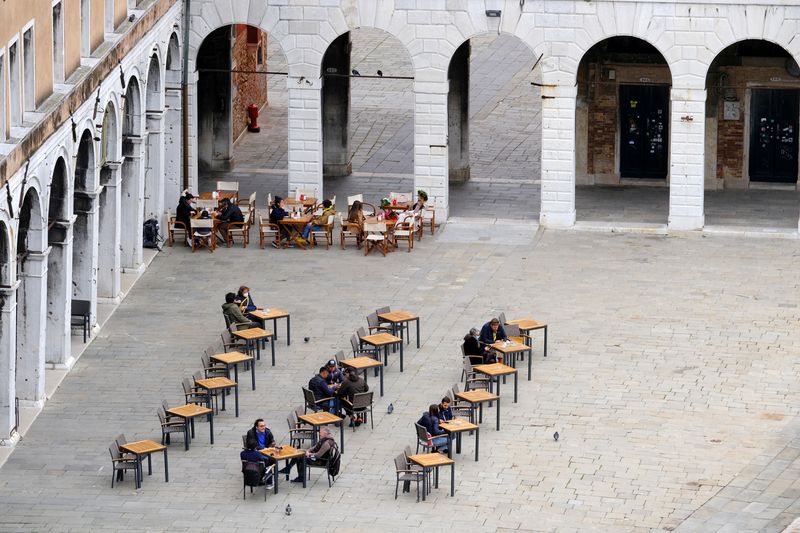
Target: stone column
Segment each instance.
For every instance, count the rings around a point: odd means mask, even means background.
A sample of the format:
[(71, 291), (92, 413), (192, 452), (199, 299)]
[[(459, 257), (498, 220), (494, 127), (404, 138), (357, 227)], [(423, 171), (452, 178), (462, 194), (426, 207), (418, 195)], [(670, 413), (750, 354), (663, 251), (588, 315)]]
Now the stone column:
[(542, 90), (542, 120), (541, 195), (540, 224), (547, 227), (572, 227), (575, 222), (575, 111), (577, 86), (560, 86), (546, 82)]
[(46, 356), (45, 361), (54, 368), (71, 368), (73, 361), (71, 354), (71, 337), (70, 314), (72, 291), (72, 272), (73, 230), (74, 216), (73, 220), (52, 222), (48, 230), (48, 243), (51, 247), (48, 259), (46, 323)]
[(106, 162), (101, 169), (101, 184), (103, 188), (100, 194), (99, 211), (98, 267), (97, 278), (97, 290), (98, 298), (117, 300), (121, 290), (120, 227), (120, 206), (121, 200), (120, 181), (121, 162)]
[(288, 154), (289, 167), (288, 188), (289, 193), (297, 188), (314, 189), (318, 191), (317, 198), (323, 198), (323, 174), (322, 155), (323, 151), (321, 127), (321, 113), (320, 109), (321, 97), (320, 80), (313, 79), (311, 85), (304, 83), (297, 85), (294, 77), (290, 76), (288, 89), (290, 102), (288, 111), (289, 127), (288, 137), (289, 141)]
[(415, 118), (414, 147), (414, 190), (423, 189), (430, 195), (428, 204), (435, 208), (437, 221), (446, 221), (449, 212), (448, 159), (447, 133), (448, 127), (448, 100), (449, 84), (443, 71), (431, 70), (419, 74), (414, 83), (415, 102), (414, 107)]
[(50, 248), (42, 252), (27, 252), (20, 270), (20, 285), (18, 291), (16, 354), (16, 393), (22, 407), (43, 407), (45, 395), (45, 315), (47, 299), (47, 262)]
[(146, 114), (147, 132), (145, 178), (144, 179), (144, 215), (145, 219), (154, 218), (161, 224), (164, 210), (164, 163), (162, 155), (164, 151), (164, 111), (148, 111)]
[(188, 120), (188, 148), (189, 154), (188, 158), (189, 184), (190, 190), (197, 194), (199, 185), (199, 162), (198, 129), (199, 123), (198, 116), (197, 93), (198, 73), (193, 71), (188, 74), (188, 101), (189, 105)]
[(339, 74), (340, 76), (323, 76), (322, 99), (323, 172), (324, 176), (338, 177), (351, 175), (352, 169), (349, 136), (350, 92), (350, 56), (351, 50), (350, 33), (347, 32), (335, 39), (328, 48), (324, 56), (322, 70), (324, 74)]
[(96, 324), (96, 311), (98, 291), (98, 233), (99, 229), (98, 200), (101, 189), (94, 191), (74, 191), (74, 207), (75, 221), (73, 225), (72, 274), (72, 299), (89, 301), (91, 310), (90, 325)]
[(120, 216), (121, 225), (120, 242), (120, 259), (122, 268), (126, 270), (137, 271), (142, 267), (143, 260), (142, 247), (142, 227), (144, 222), (142, 207), (144, 191), (143, 166), (144, 137), (126, 135), (123, 139), (123, 158), (121, 175)]
[(181, 96), (179, 82), (179, 71), (167, 71), (166, 81), (167, 85), (165, 93), (163, 162), (164, 184), (164, 201), (166, 206), (174, 209), (178, 202), (178, 197), (183, 189), (182, 170), (182, 159)]
[(706, 89), (673, 88), (671, 92), (670, 155), (670, 194), (668, 226), (670, 230), (698, 230), (704, 227), (705, 115)]
[(455, 183), (463, 182), (470, 179), (469, 128), (469, 93), (470, 67), (469, 63), (471, 48), (470, 41), (466, 40), (456, 51), (452, 57), (448, 71), (449, 86), (448, 101), (448, 138), (449, 160), (449, 181)]
[(15, 373), (16, 355), (17, 289), (20, 282), (16, 282), (12, 287), (0, 287), (0, 392), (0, 446), (13, 446), (19, 438), (18, 433), (12, 431), (16, 424), (15, 415), (15, 404), (16, 392)]

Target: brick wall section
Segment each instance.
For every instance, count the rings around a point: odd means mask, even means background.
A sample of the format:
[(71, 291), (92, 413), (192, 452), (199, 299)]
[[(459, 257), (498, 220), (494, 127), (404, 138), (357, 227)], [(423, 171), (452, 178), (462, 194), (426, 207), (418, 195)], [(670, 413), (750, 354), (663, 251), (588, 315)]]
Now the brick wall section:
[(588, 144), (589, 156), (587, 160), (589, 174), (612, 174), (615, 170), (615, 146), (617, 119), (618, 114), (617, 87), (615, 83), (601, 82), (598, 69), (593, 65), (590, 69), (590, 77), (591, 83), (589, 89), (590, 96), (588, 129)]
[[(248, 122), (247, 107), (254, 102), (260, 109), (267, 103), (267, 75), (258, 74), (232, 73), (232, 134), (234, 141), (246, 130)], [(267, 35), (264, 31), (255, 30), (245, 25), (237, 25), (232, 50), (232, 70), (267, 71), (266, 60)], [(258, 66), (257, 57), (259, 47), (261, 47), (262, 55), (262, 64)], [(250, 37), (248, 43), (248, 33)]]
[(740, 120), (723, 120), (723, 108), (721, 104), (718, 110), (717, 145), (717, 169), (716, 174), (718, 178), (722, 178), (728, 180), (742, 180), (744, 146), (744, 125), (743, 112)]

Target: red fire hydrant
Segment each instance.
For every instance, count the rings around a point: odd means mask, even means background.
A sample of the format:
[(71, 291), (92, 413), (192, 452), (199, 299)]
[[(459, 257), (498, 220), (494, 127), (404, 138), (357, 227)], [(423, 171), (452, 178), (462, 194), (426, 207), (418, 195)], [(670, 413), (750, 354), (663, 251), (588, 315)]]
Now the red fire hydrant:
[(256, 132), (260, 132), (260, 128), (257, 122), (259, 111), (258, 107), (254, 104), (250, 104), (247, 109), (249, 121), (248, 127), (248, 131), (258, 133)]

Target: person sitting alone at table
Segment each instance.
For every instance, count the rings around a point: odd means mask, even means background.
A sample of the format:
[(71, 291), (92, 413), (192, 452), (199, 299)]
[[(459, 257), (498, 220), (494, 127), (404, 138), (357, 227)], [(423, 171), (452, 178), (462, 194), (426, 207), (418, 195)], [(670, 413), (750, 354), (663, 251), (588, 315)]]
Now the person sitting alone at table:
[(384, 218), (387, 220), (393, 220), (398, 217), (397, 213), (391, 209), (391, 203), (388, 198), (383, 198), (381, 201), (380, 206), (383, 211)]
[(325, 199), (322, 203), (323, 211), (304, 226), (301, 237), (298, 239), (298, 243), (302, 245), (307, 244), (311, 231), (320, 231), (323, 225), (327, 224), (329, 216), (335, 215), (334, 207), (332, 203), (329, 199)]
[[(492, 352), (490, 345), (498, 341), (504, 341), (508, 339), (506, 334), (498, 318), (493, 318), (483, 326), (480, 333), (479, 340), (486, 353)], [(488, 355), (484, 355), (485, 361)]]
[(347, 219), (348, 225), (348, 229), (358, 237), (359, 243), (363, 232), (363, 227), (365, 219), (363, 211), (363, 205), (361, 201), (356, 200), (350, 208)]
[(438, 406), (435, 404), (431, 404), (428, 411), (423, 413), (422, 417), (416, 422), (425, 428), (431, 437), (431, 442), (435, 451), (447, 451), (448, 445), (448, 438), (445, 436), (446, 432), (439, 427), (440, 414)]
[(176, 211), (175, 221), (180, 223), (186, 228), (187, 244), (191, 247), (191, 240), (190, 236), (191, 232), (191, 218), (195, 216), (197, 212), (192, 205), (194, 197), (190, 192), (184, 190), (184, 194), (179, 198), (179, 202)]
[(330, 359), (326, 364), (328, 371), (328, 376), (326, 382), (330, 385), (340, 385), (344, 380), (344, 376), (342, 372), (338, 367), (335, 359)]
[[(316, 465), (323, 465), (328, 459), (332, 449), (338, 450), (338, 446), (330, 431), (327, 427), (321, 427), (319, 431), (319, 441), (305, 452), (305, 459), (307, 464)], [(278, 472), (284, 474), (289, 474), (293, 466), (297, 465), (298, 476), (290, 481), (297, 483), (302, 483), (305, 478), (305, 472), (302, 468), (303, 462), (298, 458), (293, 458), (288, 465)]]
[[(246, 449), (240, 452), (240, 460), (243, 461), (264, 463), (266, 465), (270, 464), (266, 461), (270, 458), (263, 455), (257, 451), (257, 442), (253, 439), (248, 438), (245, 445)], [(267, 489), (273, 488), (272, 476), (265, 471), (265, 475), (261, 482), (261, 483), (265, 484)], [(246, 465), (242, 464), (242, 471), (243, 473)]]
[[(369, 386), (356, 370), (350, 370), (345, 380), (338, 389), (337, 394), (340, 401), (346, 399), (349, 403), (353, 401), (355, 394), (369, 392)], [(353, 412), (345, 405), (344, 409), (350, 418), (350, 427), (358, 426), (365, 421), (361, 416), (355, 416)]]
[(231, 224), (244, 222), (244, 216), (239, 207), (231, 202), (229, 198), (224, 198), (221, 202), (221, 211), (218, 212), (217, 217), (220, 222), (218, 228), (224, 242), (227, 242), (228, 238), (228, 230)]
[(439, 417), (440, 421), (446, 422), (454, 419), (454, 415), (450, 403), (451, 401), (449, 397), (445, 396), (442, 399), (438, 407), (439, 411)]
[(225, 295), (226, 302), (222, 305), (223, 314), (226, 318), (226, 323), (249, 324), (254, 327), (254, 325), (251, 321), (243, 315), (239, 306), (235, 301), (236, 297), (236, 293), (230, 292)]
[(426, 203), (428, 199), (428, 195), (425, 191), (421, 189), (417, 191), (418, 195), (417, 202), (411, 207), (411, 211), (416, 212), (422, 211), (425, 207), (425, 203)]
[(464, 351), (464, 355), (470, 357), (471, 364), (486, 364), (496, 362), (496, 358), (494, 352), (491, 350), (486, 350), (481, 344), (479, 340), (479, 332), (477, 328), (471, 328), (469, 333), (464, 338), (464, 342), (463, 347)]
[(319, 373), (310, 379), (308, 385), (309, 390), (314, 394), (314, 398), (318, 401), (326, 398), (330, 398), (329, 401), (319, 405), (332, 413), (336, 413), (335, 400), (336, 391), (338, 385), (328, 385), (327, 380), (329, 372), (327, 366), (323, 366), (319, 368)]
[[(269, 223), (280, 226), (280, 232), (281, 240), (289, 240), (289, 234), (287, 229), (279, 224), (281, 220), (288, 217), (288, 213), (285, 209), (285, 201), (281, 196), (276, 196), (273, 204), (271, 207), (269, 214)], [(273, 242), (271, 246), (278, 248), (280, 244)]]

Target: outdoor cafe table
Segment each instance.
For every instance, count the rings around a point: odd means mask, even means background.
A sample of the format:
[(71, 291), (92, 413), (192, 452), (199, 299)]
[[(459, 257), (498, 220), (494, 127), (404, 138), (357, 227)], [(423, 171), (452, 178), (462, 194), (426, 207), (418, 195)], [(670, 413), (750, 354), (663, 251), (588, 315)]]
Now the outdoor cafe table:
[[(511, 320), (506, 322), (507, 325), (515, 325), (519, 327), (521, 333), (526, 334), (531, 331), (542, 329), (544, 330), (543, 355), (547, 357), (548, 333), (547, 324), (531, 319), (524, 318), (526, 319), (521, 319)], [(530, 342), (530, 340), (526, 338), (526, 343)]]
[(490, 345), (491, 348), (497, 352), (502, 353), (504, 362), (509, 363), (511, 367), (516, 368), (516, 364), (517, 354), (521, 353), (528, 352), (528, 380), (531, 381), (532, 371), (532, 362), (533, 356), (532, 347), (528, 345), (509, 340), (508, 342), (504, 341), (498, 341)]
[(232, 388), (234, 389), (235, 401), (235, 416), (239, 417), (238, 384), (237, 382), (224, 377), (212, 377), (214, 378), (196, 379), (195, 381), (196, 385), (205, 389), (208, 391), (209, 405), (211, 401), (211, 394), (217, 391), (222, 391), (222, 411), (225, 411), (225, 391)]
[(302, 230), (313, 218), (311, 214), (296, 218), (286, 217), (278, 221), (279, 225), (285, 228), (288, 233), (288, 237), (291, 242), (302, 235)]
[[(257, 328), (252, 328), (234, 331), (233, 335), (246, 341), (246, 350), (248, 354), (251, 352), (253, 344), (255, 344), (257, 359), (260, 360), (260, 345), (259, 340), (273, 337), (274, 334), (262, 328), (255, 327)], [(272, 361), (272, 366), (275, 366), (275, 342), (270, 341)]]
[(514, 403), (517, 403), (518, 389), (518, 372), (516, 368), (500, 363), (474, 365), (473, 368), (474, 371), (488, 376), (490, 381), (490, 392), (495, 392), (492, 387), (493, 382), (497, 383), (496, 395), (500, 396), (500, 382), (499, 377), (514, 374)]
[(343, 359), (338, 362), (340, 366), (351, 368), (357, 372), (363, 369), (365, 382), (367, 381), (367, 369), (375, 367), (378, 367), (380, 378), (380, 396), (384, 396), (384, 379), (383, 364), (378, 360), (365, 356), (356, 357), (347, 359)]
[[(285, 460), (287, 467), (290, 463), (291, 459), (297, 458), (302, 460), (302, 471), (305, 472), (305, 451), (286, 445), (285, 446), (266, 448), (259, 450), (262, 455), (269, 457), (275, 460), (276, 464), (275, 472), (273, 477), (274, 481), (274, 493), (278, 495), (278, 479), (280, 475), (277, 467), (280, 460)], [(303, 479), (303, 488), (306, 488), (306, 477), (304, 474)], [(287, 481), (290, 475), (288, 472), (286, 476)]]
[(425, 454), (417, 454), (409, 456), (408, 460), (422, 467), (424, 472), (423, 479), (423, 492), (422, 496), (423, 502), (426, 498), (426, 494), (429, 489), (427, 485), (428, 472), (432, 469), (435, 469), (434, 476), (434, 486), (438, 489), (438, 468), (441, 466), (450, 466), (451, 470), (451, 488), (450, 495), (454, 498), (455, 465), (455, 461), (441, 453), (429, 453)]
[(274, 339), (277, 340), (277, 319), (282, 318), (286, 318), (287, 345), (291, 345), (290, 328), (290, 314), (287, 312), (273, 308), (273, 309), (258, 310), (248, 313), (248, 315), (254, 317), (263, 323), (268, 320), (272, 320), (273, 322)]
[[(185, 450), (189, 451), (189, 442), (194, 436), (194, 418), (201, 416), (208, 415), (209, 419), (210, 437), (210, 444), (214, 445), (213, 424), (213, 409), (195, 404), (187, 404), (182, 406), (166, 409), (167, 414), (179, 417), (184, 419), (185, 427)], [(190, 435), (190, 424), (191, 426), (191, 438)]]
[[(369, 335), (359, 338), (364, 343), (373, 346), (379, 352), (381, 348), (399, 343), (400, 351), (400, 371), (403, 372), (404, 351), (403, 348), (403, 339), (387, 333), (378, 333), (376, 334)], [(384, 364), (388, 364), (388, 359), (384, 358)]]
[(317, 199), (314, 197), (305, 197), (302, 201), (294, 198), (286, 198), (285, 203), (287, 206), (302, 205), (305, 210), (307, 211), (313, 208), (317, 205)]
[(399, 326), (400, 338), (404, 339), (404, 331), (403, 324), (412, 321), (416, 321), (416, 346), (418, 350), (420, 347), (420, 325), (419, 316), (406, 311), (394, 311), (390, 312), (378, 314), (379, 321), (391, 323), (394, 335), (396, 334)]
[(312, 437), (312, 443), (316, 444), (318, 436), (319, 427), (331, 424), (339, 426), (340, 432), (340, 449), (341, 453), (344, 453), (343, 422), (344, 418), (325, 411), (326, 412), (321, 412), (299, 415), (298, 418), (300, 421), (312, 426), (314, 430)]
[(155, 452), (162, 451), (164, 456), (165, 482), (169, 482), (168, 469), (168, 465), (167, 446), (151, 440), (143, 440), (119, 445), (120, 449), (136, 455), (139, 466), (136, 483), (136, 489), (140, 488), (143, 480), (142, 465), (143, 457), (147, 456), (148, 464), (148, 475), (152, 475), (152, 467), (151, 454)]
[(472, 411), (471, 418), (471, 422), (475, 422), (474, 410), (476, 405), (478, 406), (478, 424), (482, 423), (483, 407), (483, 403), (496, 401), (496, 431), (500, 429), (500, 396), (484, 390), (472, 390), (455, 393), (456, 398), (460, 399), (469, 403)]
[[(233, 191), (207, 191), (200, 193), (199, 198), (203, 200), (209, 200), (216, 199), (218, 202), (224, 199), (234, 200), (237, 197), (238, 193)], [(214, 198), (214, 193), (217, 192), (217, 196), (218, 197)]]
[(210, 356), (211, 360), (225, 364), (227, 369), (228, 377), (230, 377), (230, 367), (233, 366), (234, 370), (234, 381), (238, 383), (239, 382), (238, 373), (238, 364), (244, 362), (251, 362), (250, 369), (251, 367), (252, 390), (256, 390), (255, 371), (255, 366), (253, 363), (253, 357), (249, 355), (243, 354), (237, 351), (229, 352), (217, 354)]
[(448, 457), (452, 457), (453, 436), (455, 435), (456, 439), (456, 453), (461, 454), (461, 443), (462, 433), (468, 431), (475, 431), (475, 461), (479, 461), (479, 428), (480, 426), (469, 421), (457, 418), (455, 418), (449, 421), (440, 423), (440, 428), (447, 432), (448, 438)]

